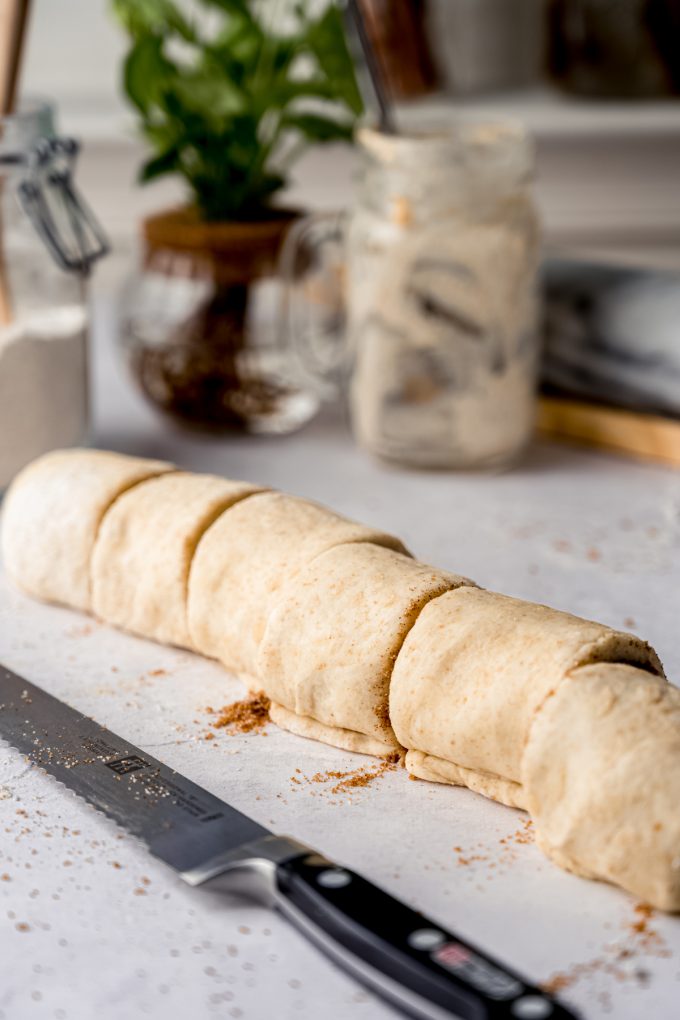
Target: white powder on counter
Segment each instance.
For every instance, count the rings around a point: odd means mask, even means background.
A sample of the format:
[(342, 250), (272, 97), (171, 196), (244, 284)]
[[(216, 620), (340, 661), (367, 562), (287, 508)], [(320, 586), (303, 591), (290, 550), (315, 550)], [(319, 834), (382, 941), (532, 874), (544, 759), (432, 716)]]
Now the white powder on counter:
[(6, 487), (17, 472), (31, 460), (49, 450), (83, 441), (87, 420), (86, 312), (81, 305), (38, 311), (0, 328), (0, 491)]

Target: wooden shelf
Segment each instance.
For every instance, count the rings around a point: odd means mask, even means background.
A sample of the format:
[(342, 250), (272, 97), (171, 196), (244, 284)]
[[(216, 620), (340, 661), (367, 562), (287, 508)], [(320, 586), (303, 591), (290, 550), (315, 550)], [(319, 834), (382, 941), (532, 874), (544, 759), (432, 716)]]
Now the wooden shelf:
[(680, 98), (632, 101), (615, 100), (609, 101), (583, 99), (565, 94), (547, 85), (530, 89), (468, 98), (459, 98), (443, 93), (412, 102), (399, 104), (398, 112), (404, 126), (445, 118), (512, 117), (522, 120), (537, 138), (552, 139), (591, 138), (601, 140), (605, 137), (646, 138), (653, 136), (680, 137)]
[(625, 454), (639, 459), (655, 461), (680, 466), (680, 421), (656, 415), (640, 413), (562, 398), (544, 397), (539, 402), (538, 428), (541, 433), (551, 438), (579, 443)]

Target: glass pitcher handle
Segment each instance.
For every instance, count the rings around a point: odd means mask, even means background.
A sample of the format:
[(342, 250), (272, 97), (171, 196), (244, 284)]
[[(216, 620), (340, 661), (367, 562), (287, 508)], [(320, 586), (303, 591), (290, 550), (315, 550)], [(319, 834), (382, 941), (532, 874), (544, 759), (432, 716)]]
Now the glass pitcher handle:
[(79, 147), (74, 139), (57, 137), (42, 139), (28, 155), (22, 177), (18, 185), (18, 197), (22, 208), (55, 261), (63, 270), (87, 275), (93, 263), (109, 251), (109, 244), (99, 223), (74, 185), (73, 170)]
[(314, 388), (322, 399), (331, 400), (343, 393), (351, 369), (348, 347), (346, 341), (344, 236), (345, 232), (345, 214), (324, 212), (312, 214), (296, 221), (286, 234), (279, 257), (279, 276), (282, 283), (282, 303), (279, 319), (281, 349), (290, 351), (306, 384)]

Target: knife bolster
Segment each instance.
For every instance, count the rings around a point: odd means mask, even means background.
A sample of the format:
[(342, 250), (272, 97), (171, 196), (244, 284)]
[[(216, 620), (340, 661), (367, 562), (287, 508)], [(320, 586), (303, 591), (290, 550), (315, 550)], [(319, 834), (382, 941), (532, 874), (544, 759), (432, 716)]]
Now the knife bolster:
[(219, 855), (202, 865), (182, 873), (181, 877), (191, 886), (199, 886), (211, 891), (222, 891), (256, 899), (270, 908), (275, 905), (277, 890), (277, 867), (293, 858), (313, 853), (309, 847), (292, 838), (270, 834), (262, 838)]

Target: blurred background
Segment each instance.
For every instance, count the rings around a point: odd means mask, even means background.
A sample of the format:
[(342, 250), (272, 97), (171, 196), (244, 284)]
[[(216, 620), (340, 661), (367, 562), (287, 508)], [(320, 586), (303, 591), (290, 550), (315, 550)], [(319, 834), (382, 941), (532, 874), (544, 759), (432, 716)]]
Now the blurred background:
[[(11, 117), (1, 139), (10, 186), (1, 189), (6, 271), (0, 258), (0, 302), (8, 359), (16, 338), (53, 332), (57, 307), (72, 333), (89, 314), (102, 358), (91, 360), (95, 375), (123, 351), (138, 391), (175, 424), (265, 434), (291, 432), (312, 419), (325, 402), (349, 408), (356, 440), (371, 452), (399, 462), (441, 467), (497, 466), (524, 451), (533, 433), (539, 379), (538, 425), (543, 432), (680, 464), (680, 0), (313, 0), (297, 5), (289, 0), (10, 0), (8, 8), (27, 16), (17, 98), (44, 97), (56, 111), (58, 133), (81, 140), (76, 183), (108, 236), (110, 250), (77, 296), (67, 294), (32, 230), (17, 165), (31, 166), (34, 139), (54, 137), (50, 127), (32, 122), (17, 162)], [(378, 118), (377, 96), (384, 91), (400, 143), (393, 150), (389, 125), (367, 147), (364, 126)], [(46, 388), (25, 347), (26, 405), (42, 406)], [(45, 165), (38, 175), (49, 201), (71, 201)], [(344, 211), (347, 231), (327, 219), (320, 235), (305, 216)], [(421, 137), (410, 152), (408, 137), (436, 132), (448, 139), (440, 154)], [(58, 441), (47, 420), (30, 450)], [(475, 414), (488, 432), (488, 451), (472, 453), (479, 434)], [(57, 147), (50, 158), (62, 169), (71, 157)], [(517, 432), (510, 450), (502, 451), (509, 422)], [(34, 354), (51, 380), (42, 342)], [(79, 247), (62, 209), (56, 218)], [(82, 391), (83, 338), (76, 361)], [(75, 428), (61, 442), (79, 441)]]
[[(680, 4), (675, 0), (362, 0), (392, 88), (401, 103), (433, 115), (455, 114), (461, 108), (481, 115), (500, 114), (522, 118), (537, 141), (537, 194), (548, 249), (626, 262), (680, 268), (680, 100)], [(106, 0), (35, 0), (31, 14), (21, 92), (52, 97), (59, 107), (62, 130), (80, 137), (85, 144), (79, 180), (114, 242), (114, 258), (103, 262), (94, 286), (106, 287), (133, 244), (140, 216), (183, 194), (181, 183), (167, 179), (141, 190), (134, 182), (145, 149), (135, 133), (134, 116), (122, 98), (118, 81), (126, 42)], [(311, 151), (294, 170), (294, 188), (307, 206), (338, 207), (347, 195), (356, 154), (347, 147), (339, 147), (331, 159), (326, 151)], [(322, 162), (324, 174), (314, 172)]]

